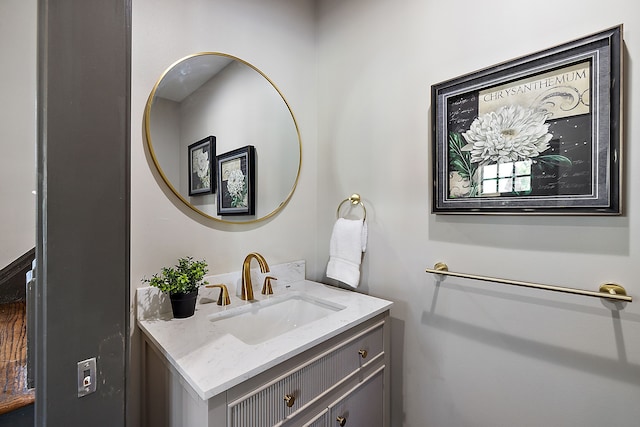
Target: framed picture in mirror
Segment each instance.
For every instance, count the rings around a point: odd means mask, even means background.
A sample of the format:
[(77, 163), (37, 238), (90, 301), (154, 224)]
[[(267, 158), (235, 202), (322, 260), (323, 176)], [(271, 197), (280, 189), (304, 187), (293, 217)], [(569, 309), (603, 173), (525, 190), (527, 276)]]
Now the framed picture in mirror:
[(432, 212), (436, 214), (535, 214), (568, 215), (621, 215), (621, 93), (622, 25), (583, 38), (446, 81), (432, 86), (433, 166), (433, 195)]
[(188, 146), (188, 174), (189, 196), (198, 196), (208, 194), (215, 192), (215, 175), (214, 171), (215, 165), (213, 159), (215, 155), (216, 140), (215, 136), (209, 136)]
[(217, 199), (217, 211), (218, 215), (255, 215), (255, 147), (250, 145), (217, 156), (217, 184), (218, 188)]

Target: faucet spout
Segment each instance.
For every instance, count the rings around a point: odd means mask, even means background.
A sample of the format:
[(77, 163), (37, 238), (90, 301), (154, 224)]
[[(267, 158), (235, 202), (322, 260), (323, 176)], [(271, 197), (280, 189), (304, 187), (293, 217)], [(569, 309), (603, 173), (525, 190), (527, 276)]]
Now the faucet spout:
[(247, 255), (243, 263), (242, 274), (242, 286), (240, 299), (249, 301), (254, 299), (253, 291), (253, 287), (251, 279), (251, 263), (252, 259), (256, 259), (260, 267), (261, 273), (266, 273), (270, 271), (267, 262), (264, 257), (260, 254), (256, 252), (252, 252)]

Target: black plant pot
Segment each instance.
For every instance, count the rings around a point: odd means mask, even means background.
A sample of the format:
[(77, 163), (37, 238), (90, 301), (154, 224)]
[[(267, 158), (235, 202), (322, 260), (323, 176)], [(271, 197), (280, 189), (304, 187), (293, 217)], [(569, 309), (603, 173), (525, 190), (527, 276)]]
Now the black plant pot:
[(170, 294), (170, 299), (174, 318), (186, 318), (191, 316), (194, 314), (198, 290), (187, 293), (180, 293)]

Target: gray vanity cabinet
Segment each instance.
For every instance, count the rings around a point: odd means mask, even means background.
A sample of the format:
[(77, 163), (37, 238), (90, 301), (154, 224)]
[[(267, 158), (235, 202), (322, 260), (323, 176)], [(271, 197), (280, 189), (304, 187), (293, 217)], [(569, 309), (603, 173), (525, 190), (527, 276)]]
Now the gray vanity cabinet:
[(307, 351), (294, 360), (272, 369), (230, 390), (227, 395), (228, 409), (228, 427), (270, 427), (274, 426), (291, 427), (307, 426), (312, 427), (331, 427), (341, 425), (372, 427), (388, 427), (389, 409), (388, 378), (388, 315), (384, 314), (351, 329), (338, 336)]
[[(165, 360), (155, 366), (164, 365), (170, 369), (160, 376), (147, 373), (146, 388), (154, 409), (148, 412), (146, 426), (152, 426), (267, 427), (334, 427), (342, 425), (352, 427), (389, 427), (390, 420), (389, 373), (389, 313), (386, 311), (300, 353), (205, 401), (200, 400)], [(159, 411), (165, 405), (169, 410), (158, 420)], [(153, 361), (147, 360), (147, 369), (153, 368)], [(158, 355), (156, 351), (147, 352), (147, 357)]]

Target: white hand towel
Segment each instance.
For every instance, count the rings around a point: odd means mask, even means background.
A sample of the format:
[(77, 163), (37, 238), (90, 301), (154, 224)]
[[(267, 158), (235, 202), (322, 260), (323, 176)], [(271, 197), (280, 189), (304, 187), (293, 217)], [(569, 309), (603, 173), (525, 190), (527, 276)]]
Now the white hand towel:
[(334, 226), (330, 242), (330, 256), (327, 268), (327, 277), (340, 281), (354, 288), (358, 286), (360, 278), (360, 265), (362, 258), (362, 253), (366, 250), (367, 236), (367, 226), (365, 220), (350, 220), (339, 217)]

